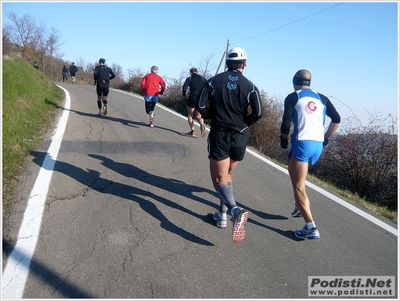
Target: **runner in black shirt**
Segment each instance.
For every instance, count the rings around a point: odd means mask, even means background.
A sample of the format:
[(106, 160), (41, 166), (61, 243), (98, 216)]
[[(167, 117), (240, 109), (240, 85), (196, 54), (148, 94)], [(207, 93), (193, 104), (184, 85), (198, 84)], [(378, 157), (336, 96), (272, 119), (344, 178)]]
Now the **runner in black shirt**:
[(72, 64), (69, 68), (69, 71), (71, 75), (72, 83), (73, 85), (75, 82), (75, 77), (76, 73), (78, 70), (78, 69), (73, 61)]
[[(237, 206), (233, 195), (232, 174), (239, 161), (243, 160), (248, 140), (248, 128), (262, 117), (264, 109), (257, 87), (242, 74), (246, 66), (247, 55), (243, 49), (236, 47), (227, 52), (226, 63), (228, 70), (209, 79), (200, 94), (196, 107), (203, 117), (211, 119), (211, 127), (208, 139), (208, 145), (210, 164), (210, 171), (213, 184), (220, 198), (220, 210), (215, 212), (214, 217), (219, 228), (227, 228), (227, 212), (230, 208), (233, 223), (232, 238), (233, 242), (241, 242), (244, 238), (246, 233), (244, 226), (248, 218), (248, 212)], [(251, 114), (247, 114), (249, 105), (251, 109)]]
[[(99, 58), (99, 65), (95, 67), (94, 74), (94, 85), (96, 85), (97, 103), (99, 110), (98, 115), (107, 115), (107, 99), (109, 92), (109, 81), (116, 77), (116, 76), (112, 69), (105, 65), (105, 58)], [(103, 111), (102, 108), (102, 102), (103, 104)]]
[(67, 81), (68, 77), (67, 78), (68, 74), (68, 68), (64, 65), (63, 69), (62, 70), (63, 82)]
[(203, 138), (206, 134), (206, 130), (204, 125), (204, 121), (201, 116), (199, 112), (195, 110), (195, 103), (199, 94), (205, 83), (206, 79), (198, 74), (197, 68), (190, 68), (190, 77), (186, 78), (182, 90), (183, 97), (187, 99), (187, 105), (188, 121), (191, 131), (187, 133), (188, 135), (195, 136), (195, 134), (193, 118), (197, 120), (200, 125), (201, 135)]

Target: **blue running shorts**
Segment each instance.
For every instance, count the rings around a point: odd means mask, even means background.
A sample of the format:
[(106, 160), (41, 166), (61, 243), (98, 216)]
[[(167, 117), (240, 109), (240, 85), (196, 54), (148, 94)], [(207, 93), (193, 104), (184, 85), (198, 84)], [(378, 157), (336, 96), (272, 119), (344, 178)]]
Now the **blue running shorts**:
[(298, 161), (303, 162), (307, 162), (311, 165), (315, 164), (319, 158), (322, 152), (323, 146), (323, 142), (314, 141), (310, 140), (302, 140), (298, 141), (291, 141), (291, 150), (289, 156), (291, 156)]
[(144, 98), (146, 101), (153, 102), (158, 102), (159, 98), (159, 96), (151, 96), (145, 95)]

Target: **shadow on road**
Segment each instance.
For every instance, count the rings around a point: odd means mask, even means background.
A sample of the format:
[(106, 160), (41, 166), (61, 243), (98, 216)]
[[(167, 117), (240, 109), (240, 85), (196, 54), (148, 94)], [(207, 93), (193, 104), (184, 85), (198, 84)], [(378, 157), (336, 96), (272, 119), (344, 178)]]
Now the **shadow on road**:
[[(137, 128), (140, 127), (148, 127), (148, 123), (141, 121), (135, 121), (131, 119), (124, 119), (111, 116), (113, 115), (99, 116), (96, 112), (96, 114), (87, 113), (79, 111), (74, 110), (70, 110), (70, 112), (73, 112), (79, 115), (87, 117), (97, 118), (121, 123), (123, 125)], [(155, 125), (154, 129), (159, 129), (167, 131), (183, 136), (191, 137), (191, 138), (195, 138), (197, 137), (192, 137), (184, 133), (176, 131), (175, 131), (169, 128), (162, 127)]]
[[(72, 178), (86, 186), (101, 193), (107, 193), (118, 197), (137, 202), (141, 207), (145, 211), (160, 221), (160, 226), (166, 230), (181, 236), (183, 238), (195, 243), (210, 246), (214, 244), (197, 236), (177, 226), (169, 221), (157, 207), (154, 203), (145, 198), (149, 198), (181, 211), (201, 220), (206, 221), (207, 217), (194, 212), (176, 203), (155, 194), (147, 190), (112, 181), (101, 177), (99, 172), (95, 170), (86, 170), (71, 164), (65, 162), (57, 161), (54, 169)], [(103, 165), (128, 177), (134, 177), (139, 180), (144, 182), (165, 189), (167, 186), (169, 191), (203, 202), (215, 207), (215, 204), (194, 195), (191, 192), (210, 192), (209, 190), (186, 184), (181, 181), (152, 175), (132, 165), (124, 163), (117, 163), (105, 157), (96, 155), (89, 155), (89, 156), (103, 161)], [(43, 161), (39, 159), (44, 157), (46, 153), (38, 152), (31, 152), (34, 157), (34, 162), (40, 165), (36, 160)]]
[[(214, 221), (210, 215), (200, 215), (177, 203), (146, 190), (113, 181), (100, 177), (100, 173), (95, 170), (86, 170), (71, 164), (65, 162), (57, 161), (55, 167), (56, 170), (99, 192), (111, 194), (115, 196), (137, 202), (141, 207), (145, 211), (160, 221), (160, 226), (166, 230), (176, 234), (192, 242), (205, 245), (213, 245), (212, 243), (201, 238), (171, 223), (162, 213), (155, 204), (145, 198), (150, 198), (158, 202), (199, 219), (206, 223), (214, 225)], [(180, 180), (162, 177), (149, 173), (133, 165), (123, 162), (116, 162), (104, 156), (93, 154), (89, 154), (88, 156), (101, 161), (102, 165), (126, 177), (133, 178), (147, 184), (184, 197), (207, 205), (214, 209), (218, 208), (217, 204), (206, 199), (200, 197), (195, 194), (205, 192), (218, 199), (216, 192), (198, 186), (190, 185)], [(288, 220), (285, 216), (270, 214), (249, 208), (245, 204), (237, 204), (255, 215), (268, 220)], [(248, 222), (270, 230), (289, 238), (297, 240), (292, 231), (284, 231), (258, 222), (250, 218)], [(31, 152), (34, 157), (34, 162), (40, 166), (46, 153), (40, 152)]]
[[(43, 280), (43, 283), (57, 289), (57, 293), (59, 293), (66, 298), (93, 298), (96, 296), (92, 296), (85, 292), (85, 290), (71, 283), (66, 279), (68, 275), (63, 278), (46, 267), (46, 265), (37, 260), (33, 258), (29, 261), (31, 265), (24, 267), (32, 273)], [(26, 255), (15, 247), (10, 255), (16, 258), (22, 258)], [(13, 249), (11, 245), (4, 237), (2, 241), (3, 247), (3, 253), (7, 250)], [(24, 260), (20, 260), (18, 264), (24, 264), (28, 261)], [(1, 284), (4, 285), (4, 283)]]

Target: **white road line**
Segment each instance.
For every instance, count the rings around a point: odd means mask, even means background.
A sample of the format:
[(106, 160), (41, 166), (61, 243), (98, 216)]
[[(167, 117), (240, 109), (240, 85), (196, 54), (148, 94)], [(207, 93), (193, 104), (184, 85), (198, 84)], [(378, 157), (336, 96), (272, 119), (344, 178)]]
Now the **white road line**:
[(65, 92), (66, 100), (64, 111), (58, 123), (49, 148), (34, 184), (33, 188), (30, 194), (27, 206), (19, 232), (16, 244), (8, 259), (2, 278), (2, 299), (22, 299), (26, 281), (28, 277), (30, 264), (35, 250), (38, 239), (45, 203), (52, 175), (53, 170), (60, 147), (62, 139), (67, 123), (71, 101), (70, 96), (67, 90), (59, 86)]

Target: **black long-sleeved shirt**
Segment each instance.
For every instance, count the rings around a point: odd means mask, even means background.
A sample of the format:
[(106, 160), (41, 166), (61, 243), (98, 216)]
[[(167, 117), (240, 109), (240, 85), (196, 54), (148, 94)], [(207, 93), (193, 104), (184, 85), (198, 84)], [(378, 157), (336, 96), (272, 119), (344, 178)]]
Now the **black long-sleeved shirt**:
[(94, 79), (97, 83), (97, 87), (100, 88), (105, 89), (109, 88), (109, 80), (110, 80), (116, 77), (116, 76), (112, 69), (106, 66), (96, 66), (94, 72)]
[[(264, 110), (258, 88), (239, 71), (235, 70), (228, 70), (209, 79), (203, 88), (196, 103), (196, 110), (200, 112), (204, 118), (211, 119), (211, 129), (215, 129), (228, 130), (233, 129), (242, 132), (262, 117)], [(251, 114), (247, 113), (249, 105), (251, 109)]]
[(69, 72), (70, 72), (72, 76), (74, 76), (78, 70), (79, 69), (75, 66), (77, 65), (71, 65), (69, 68)]
[(182, 88), (182, 94), (184, 97), (188, 95), (187, 94), (188, 90), (190, 90), (190, 98), (194, 98), (194, 100), (196, 100), (198, 95), (200, 94), (201, 90), (204, 86), (206, 79), (203, 77), (195, 73), (193, 73), (190, 77), (186, 78)]

